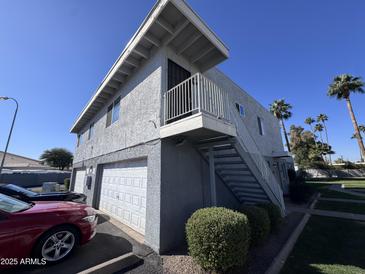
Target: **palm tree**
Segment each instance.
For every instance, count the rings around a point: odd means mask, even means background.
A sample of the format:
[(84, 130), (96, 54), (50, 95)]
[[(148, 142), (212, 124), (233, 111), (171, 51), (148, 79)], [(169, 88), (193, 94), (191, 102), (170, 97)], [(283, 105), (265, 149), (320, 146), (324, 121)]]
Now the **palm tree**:
[(322, 143), (323, 143), (323, 139), (322, 132), (324, 128), (325, 127), (321, 124), (319, 123), (317, 124), (316, 124), (314, 128), (315, 132), (319, 132), (320, 138)]
[[(326, 123), (327, 120), (328, 122), (328, 116), (325, 114), (319, 114), (317, 117), (317, 121), (318, 123), (322, 123), (324, 128), (326, 139), (327, 144), (329, 145), (328, 133)], [(332, 162), (331, 155), (330, 153), (329, 155), (329, 159), (330, 163)]]
[(364, 159), (365, 157), (365, 149), (364, 145), (357, 122), (352, 106), (350, 98), (351, 93), (359, 93), (363, 94), (365, 92), (363, 88), (364, 84), (360, 77), (355, 77), (351, 75), (347, 74), (343, 74), (335, 77), (333, 81), (329, 86), (328, 92), (328, 96), (335, 97), (339, 100), (346, 99), (347, 106), (354, 128), (360, 150), (361, 153)]
[(316, 121), (311, 117), (309, 117), (305, 119), (304, 123), (309, 125), (311, 129), (312, 133), (313, 131), (314, 133), (313, 128), (312, 124)]
[(283, 131), (285, 138), (287, 147), (289, 152), (291, 152), (288, 136), (285, 126), (284, 121), (288, 119), (292, 116), (292, 111), (291, 113), (292, 106), (288, 103), (286, 103), (284, 99), (279, 99), (281, 100), (276, 100), (271, 104), (270, 105), (270, 111), (274, 116), (280, 120)]

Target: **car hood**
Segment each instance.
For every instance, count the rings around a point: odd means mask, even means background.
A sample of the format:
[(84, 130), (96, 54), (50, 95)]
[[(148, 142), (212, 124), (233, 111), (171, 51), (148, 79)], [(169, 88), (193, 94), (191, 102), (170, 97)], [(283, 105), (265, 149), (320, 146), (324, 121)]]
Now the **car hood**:
[(30, 214), (43, 212), (47, 212), (68, 211), (73, 211), (84, 210), (89, 213), (90, 212), (94, 210), (91, 207), (84, 204), (82, 204), (71, 202), (48, 201), (36, 201), (38, 202), (34, 202), (32, 207), (20, 213), (26, 214)]
[(72, 192), (68, 191), (70, 192), (54, 192), (44, 193), (40, 193), (36, 196), (40, 197), (39, 196), (41, 197), (44, 196), (50, 197), (48, 196), (64, 196), (71, 195), (84, 196), (84, 194)]

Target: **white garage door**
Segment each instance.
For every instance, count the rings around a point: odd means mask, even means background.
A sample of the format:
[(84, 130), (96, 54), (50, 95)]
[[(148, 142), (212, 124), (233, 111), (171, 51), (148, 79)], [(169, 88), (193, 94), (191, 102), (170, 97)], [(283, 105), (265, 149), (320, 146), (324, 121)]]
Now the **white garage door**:
[(84, 191), (84, 183), (86, 172), (85, 170), (77, 170), (75, 176), (75, 178), (74, 191), (79, 193), (83, 193)]
[(145, 231), (146, 207), (147, 175), (147, 166), (146, 161), (141, 161), (139, 162), (117, 163), (104, 166), (101, 187), (101, 194), (99, 208), (118, 220), (144, 235)]

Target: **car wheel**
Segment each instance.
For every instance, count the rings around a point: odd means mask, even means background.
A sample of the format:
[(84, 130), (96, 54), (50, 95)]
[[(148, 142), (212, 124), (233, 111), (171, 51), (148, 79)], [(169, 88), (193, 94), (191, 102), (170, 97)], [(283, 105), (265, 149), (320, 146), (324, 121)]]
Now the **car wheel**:
[(35, 249), (35, 253), (36, 257), (40, 258), (44, 258), (48, 263), (56, 263), (61, 261), (71, 254), (73, 250), (78, 243), (79, 239), (79, 235), (77, 230), (70, 226), (60, 226), (46, 232), (39, 240), (37, 244)]

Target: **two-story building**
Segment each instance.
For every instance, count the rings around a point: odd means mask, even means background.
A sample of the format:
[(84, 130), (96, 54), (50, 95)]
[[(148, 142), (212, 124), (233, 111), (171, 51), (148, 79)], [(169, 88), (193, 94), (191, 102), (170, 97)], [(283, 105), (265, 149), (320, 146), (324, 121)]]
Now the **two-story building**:
[(72, 175), (72, 188), (87, 195), (87, 202), (136, 231), (144, 238), (144, 242), (160, 253), (176, 248), (185, 241), (185, 223), (194, 211), (201, 207), (218, 206), (236, 208), (242, 203), (272, 202), (279, 206), (284, 215), (283, 189), (287, 187), (288, 181), (285, 158), (289, 155), (284, 151), (278, 120), (253, 98), (216, 67), (230, 56), (228, 48), (191, 8), (183, 0), (159, 0), (152, 9), (127, 45), (73, 125), (71, 131), (78, 136)]

